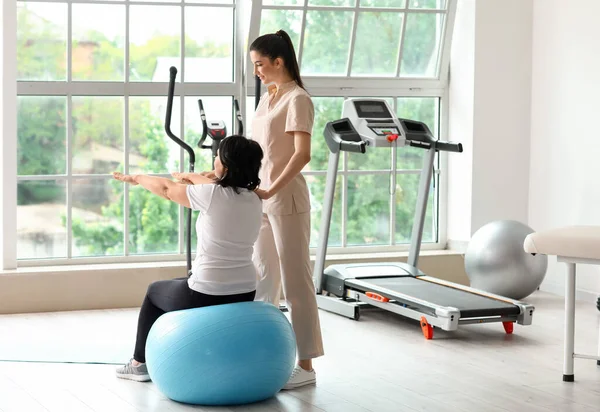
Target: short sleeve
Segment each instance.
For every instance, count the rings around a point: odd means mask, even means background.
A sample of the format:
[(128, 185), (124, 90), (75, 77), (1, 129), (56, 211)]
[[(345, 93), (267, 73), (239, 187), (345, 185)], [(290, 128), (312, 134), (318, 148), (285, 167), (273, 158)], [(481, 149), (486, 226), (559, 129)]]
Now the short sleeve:
[(285, 130), (286, 133), (301, 132), (305, 132), (309, 134), (312, 134), (314, 119), (314, 106), (312, 100), (308, 95), (300, 94), (292, 98), (289, 105), (287, 114)]
[(203, 212), (207, 212), (210, 206), (215, 188), (216, 188), (216, 184), (201, 184), (197, 185), (189, 185), (186, 187), (186, 191), (192, 210), (197, 210)]

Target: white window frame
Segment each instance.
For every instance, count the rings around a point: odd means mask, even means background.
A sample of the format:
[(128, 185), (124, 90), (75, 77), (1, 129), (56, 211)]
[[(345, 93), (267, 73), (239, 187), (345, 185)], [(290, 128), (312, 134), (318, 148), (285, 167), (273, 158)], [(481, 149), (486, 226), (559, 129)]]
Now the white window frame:
[[(243, 114), (245, 109), (244, 68), (244, 8), (248, 6), (247, 0), (232, 0), (232, 4), (204, 3), (188, 2), (184, 0), (180, 2), (115, 0), (31, 0), (37, 2), (67, 4), (68, 11), (67, 30), (67, 77), (65, 81), (17, 81), (17, 96), (48, 96), (67, 97), (67, 166), (66, 173), (53, 175), (17, 176), (16, 165), (14, 172), (17, 182), (41, 180), (49, 181), (56, 180), (64, 181), (67, 187), (66, 214), (67, 225), (66, 230), (67, 258), (18, 259), (18, 267), (90, 264), (99, 263), (129, 263), (163, 261), (179, 261), (186, 252), (184, 207), (180, 207), (178, 253), (129, 254), (129, 185), (125, 185), (123, 234), (124, 238), (124, 256), (72, 257), (72, 220), (73, 180), (81, 178), (107, 180), (111, 175), (103, 174), (76, 175), (72, 173), (71, 151), (73, 136), (71, 125), (73, 97), (89, 97), (112, 96), (124, 98), (124, 117), (123, 122), (124, 144), (124, 156), (123, 163), (125, 172), (129, 172), (129, 97), (152, 97), (163, 96), (166, 103), (168, 82), (130, 82), (129, 57), (129, 28), (130, 6), (179, 6), (181, 11), (180, 56), (176, 85), (174, 91), (174, 99), (179, 99), (180, 115), (180, 138), (185, 139), (185, 96), (225, 96), (237, 99)], [(124, 81), (72, 81), (72, 4), (85, 4), (125, 5), (125, 60)], [(207, 7), (220, 7), (234, 9), (233, 82), (215, 83), (185, 82), (185, 10), (184, 5), (196, 8)], [(180, 167), (182, 172), (187, 154), (180, 149)], [(235, 132), (237, 132), (237, 123), (233, 121), (235, 115), (232, 108), (232, 122)], [(16, 196), (14, 197), (14, 221), (16, 221)], [(16, 241), (17, 236), (16, 229), (9, 236)], [(151, 174), (156, 176), (171, 177), (164, 174)], [(17, 260), (15, 249), (13, 259)], [(16, 146), (16, 133), (13, 138)], [(173, 117), (173, 122), (179, 120)]]

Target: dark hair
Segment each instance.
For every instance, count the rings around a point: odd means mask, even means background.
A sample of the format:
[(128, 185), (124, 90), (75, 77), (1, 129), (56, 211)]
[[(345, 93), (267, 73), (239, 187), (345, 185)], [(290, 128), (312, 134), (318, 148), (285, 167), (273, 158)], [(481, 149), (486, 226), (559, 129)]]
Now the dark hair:
[(279, 57), (283, 59), (285, 67), (298, 85), (304, 89), (304, 86), (300, 76), (300, 72), (293, 44), (288, 34), (284, 30), (280, 30), (273, 34), (265, 34), (255, 39), (250, 47), (250, 51), (255, 51), (269, 58), (270, 60), (274, 60)]
[(225, 174), (216, 182), (223, 187), (233, 187), (238, 194), (240, 188), (253, 190), (260, 185), (259, 172), (263, 156), (263, 151), (259, 143), (240, 135), (232, 135), (225, 138), (220, 142), (219, 149), (219, 157), (223, 166), (228, 169)]

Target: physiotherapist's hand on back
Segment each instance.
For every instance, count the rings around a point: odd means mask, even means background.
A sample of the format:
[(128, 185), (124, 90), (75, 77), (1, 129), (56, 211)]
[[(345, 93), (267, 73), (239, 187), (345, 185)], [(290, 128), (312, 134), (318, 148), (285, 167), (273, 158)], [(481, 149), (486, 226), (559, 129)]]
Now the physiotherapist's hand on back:
[(259, 197), (262, 200), (267, 200), (272, 197), (271, 191), (258, 188), (257, 187), (254, 191)]

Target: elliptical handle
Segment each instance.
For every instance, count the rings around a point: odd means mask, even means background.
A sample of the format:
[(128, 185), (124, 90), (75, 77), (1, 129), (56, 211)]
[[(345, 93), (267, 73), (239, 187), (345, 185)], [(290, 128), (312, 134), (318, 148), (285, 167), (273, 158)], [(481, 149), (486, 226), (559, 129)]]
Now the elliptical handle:
[(202, 123), (203, 129), (201, 137), (196, 145), (200, 148), (205, 148), (203, 144), (207, 136), (208, 127), (207, 124), (205, 112), (203, 106), (202, 100), (200, 98), (198, 101), (200, 116)]
[(261, 83), (262, 85), (261, 79), (257, 76), (255, 76), (255, 111), (258, 106), (260, 102), (261, 94)]
[(238, 101), (237, 99), (234, 99), (235, 115), (236, 113), (237, 125), (238, 125), (237, 132), (238, 135), (243, 135), (244, 132), (243, 121), (239, 106)]
[[(193, 172), (195, 163), (195, 151), (188, 145), (172, 133), (170, 125), (171, 125), (172, 112), (174, 93), (176, 74), (177, 76), (177, 70), (173, 65), (170, 69), (170, 80), (169, 84), (165, 124), (165, 130), (168, 136), (181, 147), (185, 149), (188, 153), (190, 158), (189, 161), (189, 172)], [(188, 207), (186, 218), (186, 252), (187, 274), (190, 275), (192, 266), (191, 257), (191, 221), (192, 211)]]
[(173, 102), (174, 96), (175, 81), (177, 74), (177, 69), (173, 65), (170, 69), (170, 79), (168, 91), (167, 110), (166, 108), (165, 128), (166, 134), (181, 147), (187, 151), (189, 155), (190, 159), (190, 172), (194, 171), (195, 159), (195, 154), (192, 148), (187, 144), (179, 138), (172, 133), (171, 128), (171, 123)]

